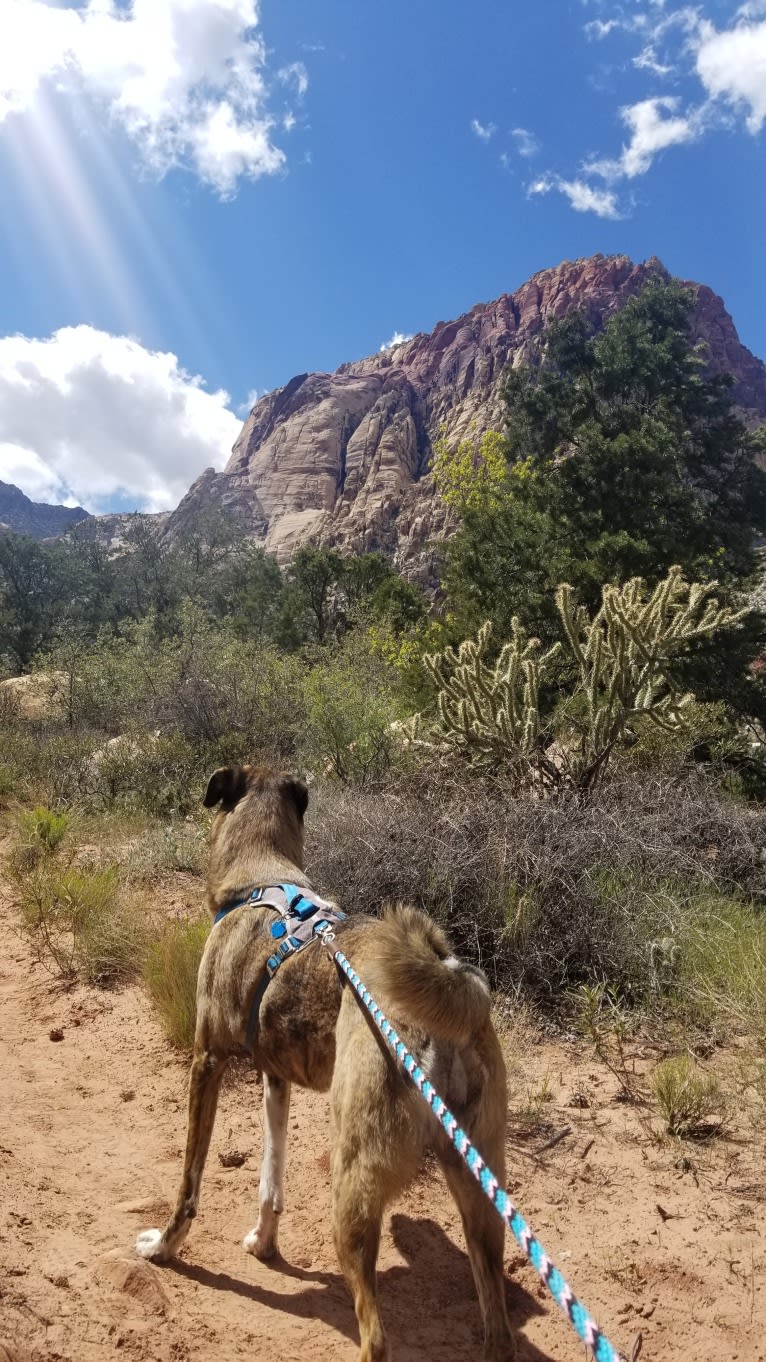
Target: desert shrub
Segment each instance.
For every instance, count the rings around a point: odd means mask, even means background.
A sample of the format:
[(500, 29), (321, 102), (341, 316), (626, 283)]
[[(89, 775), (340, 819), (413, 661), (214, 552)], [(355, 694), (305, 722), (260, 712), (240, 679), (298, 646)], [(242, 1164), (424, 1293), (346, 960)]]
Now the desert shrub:
[(224, 746), (237, 751), (256, 752), (279, 763), (291, 756), (301, 715), (302, 664), (298, 658), (287, 656), (258, 641), (243, 639), (223, 623), (213, 621), (200, 606), (188, 601), (181, 609), (173, 633), (164, 635), (154, 614), (125, 625), (119, 639), (104, 632), (93, 646), (82, 642), (73, 658), (70, 647), (40, 656), (37, 664), (47, 670), (57, 665), (66, 690), (66, 710), (71, 728), (91, 727), (115, 736), (152, 731), (179, 738), (198, 751)]
[(36, 751), (31, 772), (35, 787), (39, 789), (48, 803), (55, 807), (72, 807), (87, 801), (89, 797), (91, 781), (92, 757), (101, 740), (96, 734), (40, 730), (35, 736)]
[[(620, 997), (657, 1006), (674, 1005), (678, 994), (676, 942), (683, 958), (686, 942), (706, 919), (711, 893), (734, 898), (754, 922), (766, 897), (766, 866), (762, 854), (766, 831), (766, 813), (723, 799), (701, 780), (613, 779), (588, 801), (567, 798), (553, 803), (515, 796), (499, 783), (406, 772), (367, 790), (321, 785), (313, 792), (308, 819), (308, 864), (315, 883), (353, 911), (378, 911), (385, 902), (403, 899), (422, 907), (448, 928), (457, 946), (504, 986), (522, 987), (540, 998), (555, 999), (582, 983), (608, 983)], [(662, 963), (663, 949), (670, 959), (670, 974)]]
[(71, 818), (66, 812), (56, 812), (44, 807), (38, 807), (22, 814), (19, 821), (20, 832), (22, 841), (31, 845), (40, 847), (43, 852), (54, 852), (62, 843), (70, 828)]
[(688, 1055), (665, 1059), (656, 1068), (652, 1077), (652, 1090), (668, 1134), (680, 1137), (714, 1133), (721, 1125), (727, 1113), (727, 1102), (716, 1077), (706, 1073)]
[(17, 795), (18, 785), (16, 774), (11, 766), (3, 763), (0, 766), (0, 808), (6, 808)]
[(179, 734), (166, 736), (154, 733), (137, 733), (113, 739), (92, 757), (90, 771), (91, 793), (105, 801), (159, 815), (185, 811), (199, 803), (199, 788), (204, 775), (205, 764), (203, 755)]
[(678, 974), (682, 996), (692, 1019), (707, 1022), (721, 1015), (732, 1017), (766, 1042), (766, 915), (735, 899), (709, 893), (700, 896), (694, 918), (687, 921), (678, 943)]
[(209, 921), (205, 918), (171, 922), (167, 924), (159, 938), (153, 941), (146, 954), (143, 975), (145, 985), (170, 1042), (180, 1049), (189, 1050), (193, 1047), (196, 1016), (196, 989), (199, 966), (210, 927)]
[(100, 868), (60, 864), (50, 855), (41, 860), (18, 880), (19, 901), (22, 929), (32, 945), (38, 960), (47, 968), (65, 977), (77, 976), (101, 984), (127, 979), (139, 973), (147, 936), (147, 929), (138, 906), (126, 893), (114, 867)]
[(148, 882), (174, 873), (183, 872), (198, 876), (203, 874), (207, 861), (208, 836), (206, 828), (188, 817), (149, 826), (139, 837), (132, 839), (128, 846), (124, 861), (125, 871), (131, 878)]
[(365, 638), (351, 635), (336, 652), (320, 656), (306, 676), (303, 689), (304, 719), (298, 747), (298, 763), (315, 772), (335, 776), (343, 782), (351, 781), (361, 786), (380, 777), (390, 766), (398, 748), (390, 725), (398, 715), (392, 694), (389, 668), (381, 656), (372, 653)]

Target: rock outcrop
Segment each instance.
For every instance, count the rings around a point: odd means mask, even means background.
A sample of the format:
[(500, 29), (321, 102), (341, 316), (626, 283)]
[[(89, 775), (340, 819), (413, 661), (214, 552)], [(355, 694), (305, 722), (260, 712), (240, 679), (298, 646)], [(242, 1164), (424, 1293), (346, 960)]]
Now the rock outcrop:
[[(342, 366), (332, 374), (303, 374), (256, 402), (222, 473), (209, 469), (198, 479), (163, 529), (170, 537), (202, 511), (218, 506), (236, 511), (255, 539), (285, 562), (302, 542), (324, 542), (351, 551), (381, 550), (428, 576), (433, 543), (449, 532), (448, 512), (435, 492), (429, 470), (433, 441), (443, 429), (450, 441), (503, 424), (502, 380), (505, 369), (525, 362), (547, 322), (581, 307), (598, 327), (653, 275), (668, 276), (658, 259), (636, 264), (624, 256), (596, 256), (540, 272), (518, 289), (386, 351)], [(735, 401), (750, 421), (766, 421), (766, 367), (741, 344), (722, 300), (704, 285), (692, 284), (697, 297), (694, 334), (707, 345), (710, 371), (732, 373)]]
[(89, 518), (89, 513), (81, 507), (69, 507), (61, 505), (34, 502), (14, 485), (0, 481), (0, 533), (16, 532), (39, 540), (62, 535), (75, 524)]

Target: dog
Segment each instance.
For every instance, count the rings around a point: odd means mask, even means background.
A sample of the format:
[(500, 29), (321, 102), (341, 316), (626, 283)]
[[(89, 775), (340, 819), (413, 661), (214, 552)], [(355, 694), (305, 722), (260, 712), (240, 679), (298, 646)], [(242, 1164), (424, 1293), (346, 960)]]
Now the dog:
[[(264, 1260), (276, 1254), (279, 1217), (283, 1209), (287, 1121), (292, 1083), (331, 1094), (333, 1132), (332, 1175), (334, 1240), (339, 1262), (353, 1297), (361, 1338), (360, 1362), (386, 1362), (390, 1355), (377, 1303), (376, 1266), (384, 1207), (415, 1177), (427, 1148), (435, 1152), (460, 1212), (484, 1324), (485, 1362), (510, 1362), (516, 1352), (506, 1310), (503, 1271), (504, 1226), (413, 1086), (389, 1056), (319, 940), (287, 959), (264, 989), (276, 913), (247, 899), (253, 888), (288, 883), (313, 892), (303, 868), (303, 820), (308, 802), (308, 788), (298, 778), (247, 765), (217, 769), (210, 779), (203, 803), (216, 809), (212, 831), (207, 897), (212, 914), (227, 910), (210, 932), (198, 974), (196, 1034), (189, 1083), (186, 1155), (176, 1207), (164, 1230), (146, 1229), (136, 1240), (138, 1254), (159, 1263), (177, 1254), (195, 1217), (223, 1073), (230, 1058), (248, 1052), (264, 1078), (264, 1148), (257, 1226), (244, 1237), (244, 1249)], [(342, 949), (502, 1183), (505, 1179), (506, 1073), (501, 1049), (490, 1019), (490, 988), (479, 970), (456, 959), (442, 930), (415, 908), (398, 907), (377, 918), (352, 915), (340, 928)], [(256, 1034), (247, 1050), (248, 1024), (255, 997), (261, 993)]]

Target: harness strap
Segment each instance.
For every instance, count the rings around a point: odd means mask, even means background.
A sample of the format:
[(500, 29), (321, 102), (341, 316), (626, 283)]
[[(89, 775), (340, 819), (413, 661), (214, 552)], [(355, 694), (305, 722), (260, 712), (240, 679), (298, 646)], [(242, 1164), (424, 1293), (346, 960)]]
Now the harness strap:
[(346, 919), (346, 915), (326, 901), (291, 883), (284, 883), (279, 885), (254, 888), (248, 896), (218, 910), (213, 919), (213, 928), (233, 911), (246, 906), (272, 908), (280, 918), (271, 924), (270, 933), (276, 945), (266, 962), (266, 970), (256, 989), (249, 1012), (245, 1043), (247, 1049), (252, 1050), (263, 996), (269, 983), (286, 959), (304, 949)]

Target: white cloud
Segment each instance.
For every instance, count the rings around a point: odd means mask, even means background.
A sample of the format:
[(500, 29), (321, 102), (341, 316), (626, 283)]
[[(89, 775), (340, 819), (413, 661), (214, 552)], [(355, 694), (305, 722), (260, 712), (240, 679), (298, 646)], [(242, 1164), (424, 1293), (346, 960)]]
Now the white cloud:
[(707, 20), (702, 24), (696, 52), (696, 71), (707, 93), (711, 98), (724, 100), (738, 109), (747, 109), (746, 126), (751, 133), (758, 134), (766, 120), (766, 20), (757, 23), (748, 21), (751, 17), (763, 11), (763, 5), (746, 5), (740, 13), (743, 17), (733, 28), (719, 33)]
[[(674, 75), (677, 83), (697, 80), (700, 84), (683, 98), (651, 95), (621, 108), (618, 113), (630, 136), (617, 155), (589, 158), (572, 179), (549, 173), (539, 178), (530, 188), (529, 193), (546, 193), (554, 189), (566, 194), (573, 208), (615, 218), (621, 213), (614, 185), (647, 174), (661, 151), (693, 143), (715, 128), (736, 126), (735, 117), (739, 114), (750, 133), (758, 134), (766, 122), (766, 18), (766, 0), (746, 0), (736, 11), (732, 5), (730, 26), (720, 31), (702, 13), (702, 5), (665, 6), (665, 0), (649, 0), (649, 6), (630, 12), (621, 4), (601, 5), (606, 14), (585, 24), (588, 39), (604, 40), (616, 31), (641, 42), (639, 53), (631, 59), (634, 68), (656, 79)], [(591, 184), (594, 177), (603, 182), (604, 188)]]
[(640, 70), (647, 70), (656, 76), (663, 77), (673, 74), (676, 69), (674, 65), (662, 61), (658, 58), (656, 49), (653, 44), (648, 44), (639, 55), (633, 58), (633, 66)]
[(18, 484), (33, 499), (77, 501), (90, 510), (105, 510), (117, 499), (150, 511), (174, 508), (196, 476), (207, 466), (223, 467), (242, 422), (229, 409), (227, 392), (206, 392), (202, 380), (185, 372), (174, 354), (151, 351), (126, 336), (115, 336), (84, 325), (61, 329), (45, 340), (11, 336), (0, 339), (0, 479)]
[(244, 401), (238, 404), (236, 409), (238, 414), (243, 418), (247, 418), (260, 397), (264, 395), (264, 391), (254, 388), (249, 390)]
[(589, 39), (594, 40), (601, 40), (608, 36), (614, 30), (623, 27), (622, 21), (615, 19), (604, 21), (596, 19), (588, 22), (585, 26), (585, 32)]
[(412, 334), (407, 334), (397, 331), (395, 331), (390, 340), (380, 345), (380, 353), (397, 347), (413, 338)]
[(678, 114), (680, 100), (676, 97), (654, 97), (620, 109), (620, 117), (631, 133), (629, 144), (623, 147), (619, 158), (588, 161), (585, 169), (590, 174), (596, 174), (611, 182), (624, 178), (632, 179), (647, 172), (657, 154), (671, 146), (691, 141), (701, 134), (705, 119), (699, 109), (686, 114)]
[(511, 135), (514, 140), (518, 154), (526, 158), (531, 158), (535, 156), (540, 149), (539, 142), (531, 132), (521, 127), (517, 127), (511, 130)]
[(475, 118), (471, 120), (470, 126), (471, 130), (480, 140), (489, 141), (497, 130), (496, 125), (492, 123), (484, 125), (477, 119)]
[(278, 79), (285, 85), (292, 85), (301, 99), (307, 91), (309, 83), (307, 71), (304, 63), (296, 61), (280, 69), (277, 73)]
[[(147, 165), (159, 175), (176, 166), (188, 167), (225, 197), (233, 192), (240, 177), (256, 178), (280, 170), (285, 155), (272, 141), (273, 119), (267, 109), (266, 52), (258, 31), (258, 0), (131, 0), (119, 5), (113, 0), (90, 0), (78, 5), (49, 4), (42, 0), (0, 0), (0, 123), (10, 115), (32, 112), (40, 86), (47, 82), (63, 93), (82, 92), (106, 109), (111, 119), (134, 141)], [(295, 63), (278, 74), (302, 96), (308, 84), (303, 63)]]
[(595, 187), (580, 179), (568, 179), (553, 175), (544, 175), (528, 185), (528, 194), (532, 196), (544, 195), (552, 191), (560, 192), (568, 199), (572, 208), (579, 212), (593, 212), (600, 217), (616, 220), (622, 216), (616, 195), (612, 190)]

